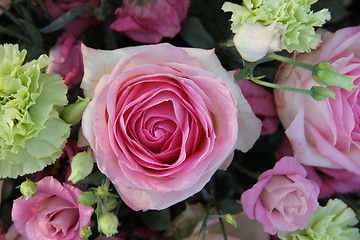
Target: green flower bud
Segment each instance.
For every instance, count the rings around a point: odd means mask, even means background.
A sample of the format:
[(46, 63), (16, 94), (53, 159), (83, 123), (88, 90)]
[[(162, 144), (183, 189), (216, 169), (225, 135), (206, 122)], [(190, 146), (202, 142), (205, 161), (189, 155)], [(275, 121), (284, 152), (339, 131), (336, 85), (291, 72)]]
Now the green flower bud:
[(81, 240), (87, 240), (92, 234), (91, 227), (89, 226), (85, 226), (81, 228), (81, 233), (80, 231), (81, 236)]
[(31, 196), (32, 198), (34, 195), (37, 191), (37, 185), (32, 181), (27, 179), (27, 180), (22, 183), (18, 188), (20, 188), (20, 191), (27, 201)]
[(312, 213), (305, 228), (297, 230), (290, 232), (278, 232), (278, 237), (282, 240), (317, 240), (332, 239), (351, 240), (360, 239), (359, 229), (354, 226), (358, 223), (355, 212), (339, 199), (330, 199), (325, 207), (318, 207), (318, 209)]
[(70, 133), (70, 126), (59, 117), (59, 112), (67, 103), (67, 88), (60, 76), (56, 74), (50, 74), (44, 73), (45, 67), (50, 63), (50, 59), (45, 55), (40, 56), (39, 58), (23, 65), (26, 54), (26, 50), (19, 51), (18, 45), (5, 44), (0, 46), (0, 140), (0, 178), (10, 177), (15, 178), (20, 175), (31, 173), (42, 170), (45, 166), (53, 163), (61, 154), (66, 141)]
[(74, 125), (80, 122), (82, 117), (82, 115), (88, 104), (90, 102), (90, 98), (85, 98), (78, 97), (78, 99), (76, 102), (69, 105), (65, 107), (60, 116), (66, 123)]
[(107, 197), (106, 203), (106, 207), (108, 211), (111, 211), (115, 209), (118, 203), (117, 199), (114, 197)]
[(356, 78), (356, 76), (349, 76), (340, 74), (337, 70), (331, 63), (326, 61), (323, 61), (315, 65), (315, 69), (312, 74), (315, 81), (321, 84), (328, 86), (336, 86), (341, 87), (345, 89), (350, 92), (357, 86), (353, 84), (353, 82)]
[(331, 90), (329, 88), (317, 86), (314, 86), (311, 88), (312, 94), (311, 96), (314, 97), (312, 98), (318, 101), (321, 101), (327, 98), (335, 98), (335, 93)]
[(109, 192), (108, 193), (108, 188), (107, 188), (104, 186), (98, 186), (95, 193), (96, 195), (97, 196), (102, 199), (108, 196)]
[(76, 183), (81, 180), (82, 180), (90, 174), (93, 168), (94, 163), (91, 152), (80, 152), (73, 157), (71, 163), (71, 173), (68, 179), (68, 180), (74, 182), (72, 183)]
[(79, 203), (83, 204), (81, 205), (89, 206), (91, 207), (92, 206), (96, 203), (97, 203), (98, 200), (94, 193), (92, 191), (88, 191), (86, 192), (82, 192), (79, 197), (78, 199)]
[(226, 214), (224, 217), (225, 221), (230, 224), (234, 226), (235, 227), (237, 227), (237, 223), (234, 217), (230, 214)]
[(101, 232), (107, 236), (108, 237), (110, 237), (118, 233), (117, 229), (119, 225), (119, 223), (118, 219), (116, 215), (110, 212), (106, 212), (100, 216), (98, 220), (98, 224), (99, 232)]

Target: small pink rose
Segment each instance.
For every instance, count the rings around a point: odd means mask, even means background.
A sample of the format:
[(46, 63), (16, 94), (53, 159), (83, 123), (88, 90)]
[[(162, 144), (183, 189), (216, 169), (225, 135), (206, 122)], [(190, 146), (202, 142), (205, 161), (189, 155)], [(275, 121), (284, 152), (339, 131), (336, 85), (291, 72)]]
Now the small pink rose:
[(26, 200), (21, 197), (14, 201), (12, 212), (12, 219), (16, 228), (20, 234), (24, 236), (29, 240), (67, 240), (80, 239), (80, 234), (81, 228), (90, 224), (90, 219), (93, 212), (93, 208), (84, 206), (78, 203), (78, 198), (81, 193), (80, 190), (66, 183), (62, 184), (52, 177), (45, 177), (37, 183), (37, 191), (33, 198)]
[(52, 61), (48, 66), (47, 71), (49, 73), (56, 73), (60, 75), (64, 80), (69, 89), (74, 86), (80, 84), (83, 76), (83, 62), (81, 50), (81, 41), (76, 39), (70, 32), (66, 32), (59, 37), (55, 46), (50, 49), (49, 56)]
[(123, 31), (132, 39), (139, 42), (150, 43), (158, 43), (164, 37), (173, 38), (180, 30), (180, 22), (185, 19), (190, 2), (190, 0), (147, 0), (142, 7), (139, 1), (129, 0), (124, 0), (121, 7), (116, 10), (117, 19), (110, 27), (118, 32)]
[(242, 95), (239, 88), (221, 65), (214, 52), (215, 51), (190, 48), (180, 48), (167, 44), (161, 44), (126, 48), (110, 51), (95, 50), (83, 47), (85, 74), (81, 85), (86, 97), (92, 98), (83, 115), (82, 122), (83, 133), (94, 152), (98, 167), (113, 183), (124, 202), (134, 210), (163, 209), (183, 200), (200, 191), (218, 168), (228, 166), (235, 148), (245, 151), (250, 149), (259, 136), (261, 124)]
[[(279, 117), (283, 125), (286, 130), (286, 134), (291, 144), (295, 156), (300, 163), (311, 166), (331, 169), (344, 170), (360, 175), (360, 106), (359, 102), (360, 80), (360, 27), (352, 27), (339, 30), (335, 33), (325, 32), (323, 33), (321, 45), (310, 53), (298, 54), (294, 59), (310, 64), (315, 64), (324, 60), (330, 61), (333, 65), (341, 74), (358, 76), (354, 83), (357, 87), (351, 93), (339, 87), (332, 87), (336, 95), (336, 99), (327, 99), (323, 101), (315, 101), (309, 96), (281, 90), (275, 90), (275, 100)], [(305, 89), (309, 89), (317, 83), (313, 79), (311, 72), (288, 64), (283, 64), (280, 68), (275, 79), (276, 83), (290, 87)]]
[(280, 122), (278, 118), (275, 106), (274, 97), (272, 93), (266, 90), (262, 87), (250, 81), (250, 80), (245, 79), (238, 82), (238, 86), (239, 85), (244, 96), (249, 103), (252, 109), (256, 115), (262, 122), (262, 128), (261, 135), (274, 134), (277, 130)]
[(278, 230), (283, 231), (292, 231), (300, 228), (304, 228), (310, 215), (318, 206), (317, 198), (319, 193), (319, 187), (314, 183), (306, 178), (306, 170), (292, 157), (284, 157), (277, 162), (273, 169), (271, 169), (261, 174), (256, 184), (250, 189), (244, 192), (241, 197), (241, 201), (245, 213), (251, 219), (255, 219), (263, 224), (264, 231), (274, 235)]
[[(94, 7), (99, 7), (100, 3), (100, 0), (44, 0), (44, 3), (52, 18), (55, 19), (61, 16), (70, 10), (79, 6), (86, 5)], [(98, 24), (99, 22), (92, 13), (87, 12), (81, 15), (66, 25), (64, 29), (72, 33), (77, 37), (87, 28), (94, 25)]]

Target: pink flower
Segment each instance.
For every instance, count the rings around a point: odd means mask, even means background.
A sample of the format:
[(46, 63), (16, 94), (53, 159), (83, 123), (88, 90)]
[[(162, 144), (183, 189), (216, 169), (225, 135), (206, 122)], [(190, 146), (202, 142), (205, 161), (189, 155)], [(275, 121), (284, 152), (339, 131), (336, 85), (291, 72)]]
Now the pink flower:
[(180, 23), (184, 18), (185, 19), (190, 2), (190, 0), (154, 0), (144, 1), (145, 3), (143, 7), (138, 1), (128, 0), (124, 0), (121, 7), (116, 10), (117, 19), (110, 27), (117, 31), (124, 31), (128, 37), (138, 42), (151, 43), (158, 43), (164, 37), (172, 38), (181, 30)]
[(262, 128), (261, 135), (272, 134), (276, 132), (280, 121), (278, 119), (273, 95), (262, 87), (246, 79), (239, 81), (238, 83), (244, 96), (249, 103), (252, 109), (256, 115), (262, 122)]
[(37, 191), (33, 198), (26, 200), (20, 197), (14, 201), (12, 212), (12, 219), (16, 228), (20, 234), (24, 236), (29, 240), (67, 240), (80, 239), (80, 234), (81, 228), (90, 224), (90, 220), (93, 210), (91, 207), (84, 206), (78, 203), (78, 198), (81, 193), (80, 190), (66, 183), (62, 186), (57, 180), (52, 177), (45, 177), (37, 183)]
[[(309, 96), (294, 93), (287, 91), (275, 90), (275, 98), (279, 117), (283, 125), (297, 160), (301, 163), (307, 165), (330, 169), (345, 170), (360, 176), (360, 99), (359, 95), (360, 87), (360, 77), (353, 82), (357, 87), (351, 93), (339, 87), (332, 87), (336, 94), (336, 99), (327, 99), (323, 101), (315, 101)], [(318, 63), (319, 61), (326, 60), (330, 61), (339, 72), (346, 75), (360, 76), (360, 33), (360, 27), (343, 28), (334, 34), (329, 32), (324, 32), (322, 38), (322, 43), (319, 48), (310, 53), (300, 54), (296, 56), (296, 60), (312, 64)], [(276, 78), (276, 83), (290, 87), (309, 89), (316, 84), (312, 77), (311, 72), (300, 68), (285, 64), (281, 66)], [(337, 174), (341, 174), (340, 170)]]
[(249, 150), (259, 136), (261, 125), (237, 86), (220, 63), (213, 51), (190, 48), (180, 48), (167, 44), (154, 45), (124, 48), (113, 51), (94, 50), (84, 47), (83, 51), (85, 72), (82, 87), (86, 96), (93, 98), (83, 114), (82, 127), (83, 133), (94, 152), (99, 169), (111, 180), (125, 203), (135, 210), (163, 209), (183, 200), (200, 191), (219, 167), (225, 167), (230, 163), (235, 147), (243, 151)]
[(263, 224), (264, 231), (274, 235), (278, 231), (292, 231), (306, 226), (309, 216), (318, 206), (317, 198), (319, 193), (319, 187), (314, 183), (306, 178), (306, 170), (292, 157), (284, 157), (276, 163), (273, 169), (268, 170), (261, 174), (256, 184), (250, 189), (244, 192), (241, 197), (241, 201), (245, 213), (251, 219), (255, 219)]
[[(94, 7), (99, 7), (100, 0), (45, 0), (44, 3), (52, 18), (55, 19), (61, 16), (70, 10), (79, 6), (86, 5)], [(72, 33), (76, 36), (78, 36), (87, 28), (91, 26), (96, 25), (99, 21), (94, 17), (92, 13), (87, 12), (81, 15), (66, 25), (64, 29)]]
[(75, 37), (69, 32), (66, 32), (59, 37), (55, 46), (50, 49), (49, 56), (52, 61), (48, 66), (47, 71), (49, 73), (56, 73), (60, 75), (64, 80), (69, 89), (74, 86), (80, 83), (82, 79), (83, 75), (83, 62), (81, 50), (81, 40), (77, 41)]

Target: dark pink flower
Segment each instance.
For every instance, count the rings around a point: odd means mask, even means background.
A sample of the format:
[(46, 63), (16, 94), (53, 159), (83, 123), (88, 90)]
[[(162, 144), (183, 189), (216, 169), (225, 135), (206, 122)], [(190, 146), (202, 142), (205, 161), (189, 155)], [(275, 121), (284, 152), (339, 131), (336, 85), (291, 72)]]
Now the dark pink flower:
[(78, 198), (81, 193), (79, 189), (65, 183), (63, 185), (52, 177), (45, 177), (37, 183), (37, 192), (33, 197), (26, 200), (21, 197), (14, 201), (12, 212), (12, 219), (16, 228), (20, 234), (24, 236), (29, 240), (67, 240), (80, 239), (80, 234), (81, 228), (90, 224), (90, 218), (93, 212), (93, 208), (84, 206), (78, 203)]
[(74, 86), (80, 84), (84, 73), (83, 66), (83, 62), (81, 50), (81, 41), (76, 39), (70, 32), (66, 32), (59, 37), (55, 46), (50, 49), (49, 56), (52, 61), (48, 66), (47, 71), (49, 73), (56, 73), (60, 75), (64, 80), (69, 89)]
[[(70, 10), (79, 6), (86, 5), (94, 7), (99, 7), (100, 0), (45, 0), (44, 3), (52, 18), (55, 19), (59, 17), (64, 14)], [(80, 35), (85, 29), (98, 23), (99, 22), (92, 13), (84, 13), (66, 25), (64, 29), (72, 33), (76, 36)]]
[(273, 94), (266, 90), (262, 87), (254, 83), (249, 80), (244, 79), (239, 82), (238, 83), (244, 96), (250, 105), (252, 109), (256, 115), (262, 122), (262, 126), (261, 135), (272, 134), (276, 132), (278, 128), (280, 121), (277, 115)]
[(172, 38), (181, 30), (180, 23), (183, 19), (185, 19), (190, 2), (190, 0), (147, 0), (142, 7), (139, 1), (129, 0), (124, 0), (121, 7), (116, 10), (117, 19), (110, 27), (117, 31), (124, 31), (128, 37), (138, 42), (151, 43), (158, 43), (164, 37)]

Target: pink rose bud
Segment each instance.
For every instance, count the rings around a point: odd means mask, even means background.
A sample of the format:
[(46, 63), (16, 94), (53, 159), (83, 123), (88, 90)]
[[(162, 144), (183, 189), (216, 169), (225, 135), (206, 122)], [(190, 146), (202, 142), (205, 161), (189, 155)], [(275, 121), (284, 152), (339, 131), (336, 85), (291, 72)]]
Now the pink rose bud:
[(76, 40), (75, 36), (69, 32), (64, 32), (58, 39), (55, 46), (50, 49), (49, 56), (52, 61), (48, 66), (47, 73), (56, 73), (60, 75), (64, 80), (69, 89), (74, 86), (79, 84), (81, 82), (83, 75), (83, 62), (81, 50), (81, 41)]
[(264, 231), (274, 235), (278, 230), (283, 231), (291, 231), (305, 227), (311, 214), (318, 206), (319, 186), (306, 178), (306, 169), (298, 163), (294, 157), (282, 157), (273, 168), (261, 174), (256, 184), (250, 189), (244, 192), (241, 197), (241, 202), (243, 206), (244, 212), (248, 215), (249, 219), (255, 219), (263, 224)]

